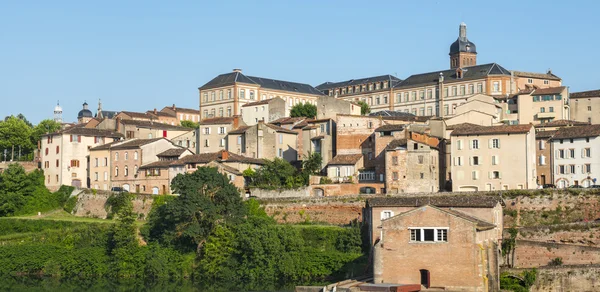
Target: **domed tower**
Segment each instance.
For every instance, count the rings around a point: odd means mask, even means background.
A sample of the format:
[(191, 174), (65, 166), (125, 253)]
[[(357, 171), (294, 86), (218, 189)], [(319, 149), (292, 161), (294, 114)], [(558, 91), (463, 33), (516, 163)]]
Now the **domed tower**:
[(86, 123), (90, 121), (93, 117), (93, 113), (88, 109), (88, 105), (86, 101), (85, 103), (84, 101), (83, 108), (78, 114), (78, 122), (81, 123)]
[(63, 111), (61, 105), (60, 107), (59, 102), (57, 102), (57, 104), (55, 108), (54, 109), (54, 121), (60, 123), (62, 123), (62, 115)]
[(476, 59), (477, 52), (475, 44), (471, 42), (467, 39), (467, 28), (464, 22), (459, 25), (459, 37), (455, 42), (451, 44), (449, 53), (450, 57), (451, 69), (473, 66), (477, 64)]

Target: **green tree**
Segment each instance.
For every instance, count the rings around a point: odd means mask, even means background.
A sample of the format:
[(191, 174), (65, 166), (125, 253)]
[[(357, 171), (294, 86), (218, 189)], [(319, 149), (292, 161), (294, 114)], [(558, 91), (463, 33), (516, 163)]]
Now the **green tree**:
[(181, 122), (181, 126), (183, 127), (196, 129), (200, 125), (192, 121), (184, 120), (182, 121)]
[(368, 115), (371, 111), (370, 107), (366, 102), (361, 100), (362, 101), (358, 101), (357, 104), (360, 105), (361, 109), (361, 115)]
[(314, 105), (310, 103), (298, 103), (291, 108), (290, 112), (290, 116), (293, 117), (298, 117), (315, 118), (317, 114), (317, 107)]
[(9, 116), (4, 121), (0, 121), (0, 152), (4, 153), (4, 149), (8, 149), (8, 159), (12, 158), (11, 152), (13, 148), (18, 151), (20, 146), (21, 154), (29, 153), (33, 150), (34, 146), (31, 139), (32, 132), (32, 128), (23, 120), (13, 116)]
[(304, 155), (304, 159), (302, 162), (302, 171), (308, 174), (317, 174), (321, 171), (322, 167), (322, 157), (320, 153), (316, 152), (312, 152), (305, 156)]
[(48, 119), (44, 119), (46, 120), (43, 120), (32, 129), (31, 140), (34, 145), (36, 145), (38, 141), (40, 141), (42, 135), (49, 133), (53, 133), (61, 129), (61, 124), (53, 120)]
[(264, 164), (261, 168), (257, 169), (253, 177), (252, 185), (261, 188), (282, 188), (289, 189), (296, 188), (304, 184), (304, 178), (298, 174), (297, 169), (284, 159), (279, 158), (275, 158), (272, 160), (264, 160)]
[(149, 218), (147, 234), (150, 240), (157, 241), (163, 244), (171, 244), (182, 250), (201, 250), (204, 243), (209, 235), (214, 231), (216, 227), (224, 224), (240, 222), (246, 214), (246, 208), (236, 187), (230, 183), (229, 179), (215, 168), (209, 167), (201, 167), (193, 173), (177, 175), (172, 182), (172, 188), (179, 196), (167, 203), (159, 207), (150, 214)]

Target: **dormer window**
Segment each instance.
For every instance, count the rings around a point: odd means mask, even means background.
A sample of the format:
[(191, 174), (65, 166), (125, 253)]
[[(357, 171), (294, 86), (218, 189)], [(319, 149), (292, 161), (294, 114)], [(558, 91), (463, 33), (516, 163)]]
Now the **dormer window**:
[(463, 77), (463, 70), (460, 68), (459, 67), (456, 71), (457, 80), (458, 79), (462, 79)]

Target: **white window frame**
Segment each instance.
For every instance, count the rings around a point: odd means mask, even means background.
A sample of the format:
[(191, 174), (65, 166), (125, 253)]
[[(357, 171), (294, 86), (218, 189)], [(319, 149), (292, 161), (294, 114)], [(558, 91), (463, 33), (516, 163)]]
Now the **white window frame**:
[(382, 212), (381, 210), (380, 216), (381, 220), (384, 220), (390, 218), (394, 216), (394, 212), (391, 210), (383, 210)]
[[(408, 227), (409, 232), (409, 243), (448, 243), (448, 235), (449, 227)], [(424, 229), (433, 229), (434, 240), (432, 241), (426, 241), (424, 240), (425, 234)], [(438, 230), (443, 230), (445, 231), (442, 236), (445, 237), (445, 240), (440, 240), (438, 232)], [(420, 240), (416, 240), (416, 235), (417, 231), (419, 234)]]

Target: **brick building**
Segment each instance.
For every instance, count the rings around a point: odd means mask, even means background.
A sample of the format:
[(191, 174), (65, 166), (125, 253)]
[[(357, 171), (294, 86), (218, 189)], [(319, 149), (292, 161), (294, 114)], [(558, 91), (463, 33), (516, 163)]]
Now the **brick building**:
[(439, 154), (436, 146), (432, 146), (424, 143), (420, 143), (411, 139), (402, 138), (393, 140), (389, 143), (384, 154), (385, 156), (385, 173), (386, 193), (391, 194), (421, 192), (436, 192), (440, 189), (439, 174)]

